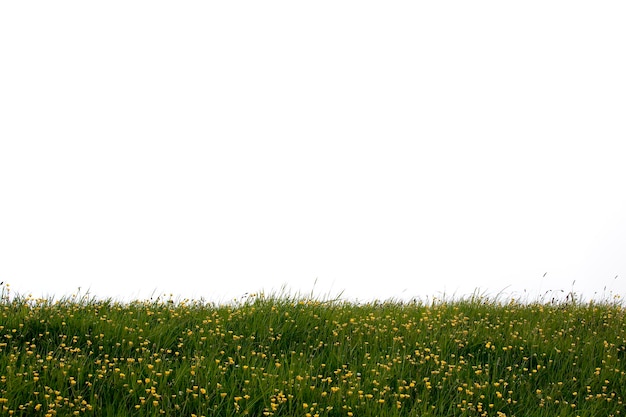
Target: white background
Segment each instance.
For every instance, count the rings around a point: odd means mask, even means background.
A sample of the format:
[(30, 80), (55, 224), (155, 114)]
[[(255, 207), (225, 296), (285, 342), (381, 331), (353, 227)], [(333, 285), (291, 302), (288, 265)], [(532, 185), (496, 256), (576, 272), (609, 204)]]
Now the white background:
[(626, 7), (623, 2), (541, 1), (277, 1), (109, 1), (3, 2), (0, 8), (0, 278), (16, 293), (61, 297), (80, 289), (97, 296), (135, 299), (163, 293), (222, 301), (260, 290), (331, 294), (359, 300), (466, 295), (475, 292), (536, 297), (563, 290), (591, 298), (626, 294)]

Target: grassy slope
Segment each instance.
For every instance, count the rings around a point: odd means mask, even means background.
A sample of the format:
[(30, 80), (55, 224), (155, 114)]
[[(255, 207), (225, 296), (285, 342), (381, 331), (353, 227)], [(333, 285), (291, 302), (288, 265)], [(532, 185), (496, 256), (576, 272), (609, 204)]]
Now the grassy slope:
[(0, 303), (0, 415), (47, 416), (92, 415), (101, 416), (232, 416), (237, 414), (287, 416), (615, 416), (626, 414), (626, 332), (624, 308), (618, 304), (502, 304), (479, 298), (428, 304), (326, 302), (286, 296), (276, 297), (253, 296), (231, 306), (168, 300), (125, 303), (76, 297), (59, 301), (4, 297)]

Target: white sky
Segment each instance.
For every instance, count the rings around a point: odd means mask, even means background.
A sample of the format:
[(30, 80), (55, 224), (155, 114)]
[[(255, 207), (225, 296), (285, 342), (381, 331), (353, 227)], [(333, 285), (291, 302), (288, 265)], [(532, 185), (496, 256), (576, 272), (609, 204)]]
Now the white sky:
[(98, 296), (131, 299), (161, 294), (221, 301), (263, 289), (269, 293), (285, 284), (292, 292), (334, 294), (360, 300), (470, 294), (476, 289), (488, 293), (544, 294), (549, 290), (575, 291), (589, 298), (608, 293), (626, 295), (626, 6), (620, 1), (431, 1), (111, 1), (3, 2), (0, 8), (0, 279), (22, 294), (63, 296), (81, 289)]

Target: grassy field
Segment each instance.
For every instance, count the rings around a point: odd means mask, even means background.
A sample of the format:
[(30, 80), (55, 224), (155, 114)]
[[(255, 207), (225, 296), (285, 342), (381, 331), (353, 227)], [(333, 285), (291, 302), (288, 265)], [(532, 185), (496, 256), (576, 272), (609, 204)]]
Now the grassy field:
[(274, 416), (498, 416), (502, 417), (619, 416), (626, 414), (626, 314), (621, 302), (581, 303), (571, 299), (562, 302), (536, 303), (498, 302), (477, 296), (456, 301), (351, 303), (339, 300), (318, 300), (286, 295), (275, 296), (251, 295), (229, 305), (165, 298), (123, 303), (77, 295), (58, 300), (11, 296), (4, 286), (0, 303), (0, 416)]

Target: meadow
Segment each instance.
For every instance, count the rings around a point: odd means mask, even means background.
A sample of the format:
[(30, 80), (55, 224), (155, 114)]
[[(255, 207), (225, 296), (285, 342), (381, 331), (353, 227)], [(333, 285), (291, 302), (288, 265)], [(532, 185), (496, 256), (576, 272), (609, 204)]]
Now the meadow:
[(528, 417), (621, 416), (626, 414), (626, 334), (625, 311), (620, 301), (578, 303), (575, 298), (554, 302), (501, 302), (478, 296), (463, 299), (404, 302), (395, 301), (360, 303), (297, 296), (253, 294), (227, 304), (159, 297), (145, 301), (120, 302), (98, 299), (79, 294), (56, 300), (13, 295), (3, 286), (0, 302), (0, 416), (238, 416), (417, 416), (443, 417), (458, 416)]

